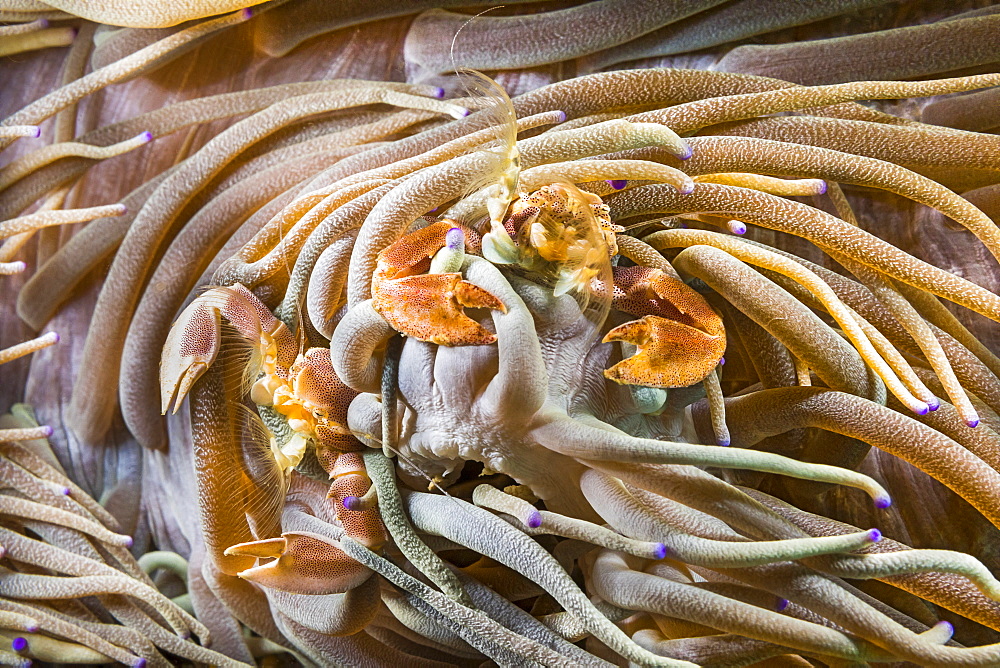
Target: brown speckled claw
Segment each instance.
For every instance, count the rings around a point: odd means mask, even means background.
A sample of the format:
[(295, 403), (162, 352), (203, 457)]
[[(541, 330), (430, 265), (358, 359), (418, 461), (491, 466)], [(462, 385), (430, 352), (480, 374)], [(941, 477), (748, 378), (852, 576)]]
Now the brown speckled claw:
[(274, 558), (273, 561), (238, 572), (239, 577), (263, 586), (293, 593), (313, 595), (343, 593), (363, 583), (372, 573), (369, 569), (346, 555), (334, 542), (323, 536), (309, 532), (285, 532), (281, 537), (232, 545), (224, 551), (226, 555), (250, 556), (260, 558)]

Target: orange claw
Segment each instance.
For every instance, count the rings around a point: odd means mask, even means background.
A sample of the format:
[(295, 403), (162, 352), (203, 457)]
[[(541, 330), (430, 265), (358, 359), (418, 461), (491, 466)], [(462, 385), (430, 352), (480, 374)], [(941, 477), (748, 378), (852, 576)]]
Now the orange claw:
[(372, 571), (345, 554), (333, 541), (324, 536), (309, 532), (294, 531), (283, 533), (281, 537), (238, 544), (225, 549), (225, 554), (263, 558), (274, 558), (273, 561), (238, 572), (239, 577), (263, 586), (298, 594), (326, 594), (343, 593), (360, 585), (372, 575)]
[(431, 260), (439, 251), (453, 253), (460, 257), (464, 247), (464, 230), (450, 221), (440, 221), (404, 237), (380, 252), (372, 284), (373, 306), (393, 328), (407, 336), (441, 345), (454, 346), (492, 344), (497, 337), (463, 313), (463, 307), (499, 309), (505, 313), (506, 309), (499, 299), (487, 291), (463, 279), (459, 273), (422, 273), (431, 269)]
[(615, 382), (663, 388), (685, 387), (701, 381), (714, 369), (724, 354), (727, 341), (721, 319), (699, 294), (682, 282), (667, 275), (660, 270), (641, 267), (614, 269), (615, 287), (614, 308), (635, 315), (643, 316), (641, 320), (627, 322), (609, 331), (603, 342), (622, 341), (636, 345), (639, 350), (636, 354), (605, 370), (604, 375)]

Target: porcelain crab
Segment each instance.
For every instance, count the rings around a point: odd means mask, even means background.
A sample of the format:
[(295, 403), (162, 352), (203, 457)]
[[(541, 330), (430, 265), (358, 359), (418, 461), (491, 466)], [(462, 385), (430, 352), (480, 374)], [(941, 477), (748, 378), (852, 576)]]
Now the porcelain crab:
[[(232, 445), (242, 449), (242, 459), (256, 459), (254, 485), (267, 500), (263, 505), (247, 503), (237, 496), (222, 502), (241, 504), (255, 529), (256, 540), (225, 546), (223, 555), (214, 555), (224, 564), (234, 562), (221, 557), (274, 558), (269, 562), (237, 571), (240, 577), (273, 588), (296, 593), (323, 594), (344, 592), (364, 582), (372, 573), (345, 554), (326, 537), (308, 532), (286, 532), (276, 538), (265, 527), (276, 527), (292, 469), (300, 465), (310, 450), (331, 481), (329, 496), (347, 535), (374, 549), (385, 543), (386, 533), (376, 507), (350, 511), (343, 506), (346, 498), (363, 496), (371, 486), (359, 452), (363, 447), (346, 426), (347, 408), (357, 393), (342, 383), (332, 368), (329, 349), (316, 347), (301, 352), (303, 344), (246, 286), (238, 285), (208, 289), (180, 314), (166, 340), (161, 361), (161, 394), (164, 414), (173, 403), (175, 412), (195, 383), (219, 358), (223, 340), (223, 318), (244, 342), (247, 354), (236, 361), (243, 377), (241, 396), (230, 398), (237, 403), (248, 395), (258, 411), (236, 411), (248, 420), (250, 437)], [(217, 475), (209, 468), (199, 471), (199, 477)], [(221, 366), (232, 364), (232, 360), (219, 360)], [(240, 475), (231, 471), (222, 475)]]
[(506, 311), (502, 302), (490, 293), (463, 279), (458, 271), (464, 250), (483, 255), (494, 264), (513, 265), (532, 278), (551, 285), (555, 296), (573, 293), (585, 314), (589, 313), (600, 328), (609, 308), (640, 317), (613, 328), (604, 335), (603, 342), (617, 341), (637, 346), (638, 352), (604, 371), (605, 377), (619, 383), (664, 388), (686, 387), (702, 380), (721, 360), (727, 342), (721, 319), (695, 290), (656, 267), (610, 266), (618, 250), (615, 236), (624, 229), (613, 224), (600, 197), (568, 184), (554, 183), (514, 200), (503, 223), (506, 238), (489, 231), (480, 242), (478, 233), (455, 221), (441, 220), (401, 238), (380, 253), (372, 288), (373, 306), (395, 330), (418, 340), (451, 346), (492, 344), (497, 337), (463, 313), (462, 307), (482, 307)]

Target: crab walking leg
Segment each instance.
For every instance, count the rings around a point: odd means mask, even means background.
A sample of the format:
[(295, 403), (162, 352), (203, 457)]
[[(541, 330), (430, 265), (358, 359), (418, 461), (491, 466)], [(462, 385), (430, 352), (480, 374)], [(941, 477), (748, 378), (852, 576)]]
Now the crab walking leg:
[(948, 437), (914, 420), (883, 406), (848, 394), (815, 387), (796, 387), (767, 390), (728, 400), (727, 405), (730, 423), (733, 427), (734, 445), (747, 447), (766, 437), (799, 427), (813, 426), (859, 439), (907, 461), (959, 494), (996, 526), (1000, 526), (1000, 474), (979, 458)]
[(920, 260), (877, 238), (831, 215), (808, 206), (757, 191), (720, 185), (696, 183), (694, 194), (680, 196), (671, 187), (654, 185), (632, 189), (609, 199), (612, 221), (643, 213), (724, 212), (746, 222), (800, 236), (824, 248), (842, 253), (893, 278), (950, 300), (1000, 322), (1000, 297), (981, 287)]
[(589, 631), (622, 656), (642, 665), (663, 666), (688, 666), (686, 662), (672, 662), (639, 649), (626, 635), (597, 609), (553, 557), (530, 537), (487, 511), (455, 498), (410, 492), (403, 495), (411, 518), (418, 529), (447, 538), (496, 560), (528, 577), (548, 591), (567, 611), (577, 616)]

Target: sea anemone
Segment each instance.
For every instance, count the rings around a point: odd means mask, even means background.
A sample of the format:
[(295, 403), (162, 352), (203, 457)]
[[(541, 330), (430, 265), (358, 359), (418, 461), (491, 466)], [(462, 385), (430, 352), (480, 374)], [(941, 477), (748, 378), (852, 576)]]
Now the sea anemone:
[[(5, 65), (12, 81), (42, 81), (52, 92), (14, 86), (1, 125), (0, 278), (9, 287), (2, 336), (26, 343), (0, 351), (4, 374), (3, 399), (22, 400), (1, 423), (0, 568), (0, 660), (240, 663), (283, 652), (303, 664), (354, 665), (750, 665), (776, 657), (794, 665), (893, 662), (977, 666), (1000, 664), (1000, 587), (995, 546), (1000, 519), (1000, 368), (992, 322), (1000, 322), (997, 140), (989, 111), (1000, 77), (987, 68), (997, 15), (983, 10), (917, 25), (874, 2), (833, 2), (782, 12), (779, 3), (592, 3), (530, 15), (519, 6), (476, 18), (439, 9), (337, 32), (337, 28), (403, 12), (371, 6), (364, 15), (306, 0), (219, 15), (191, 2), (169, 17), (116, 11), (86, 18), (149, 29), (97, 27), (66, 2), (2, 10), (6, 19), (65, 21), (76, 33), (66, 56), (52, 49)], [(856, 19), (819, 23), (821, 39), (797, 43), (788, 29), (773, 40), (630, 70), (596, 71), (627, 60), (670, 56), (863, 9)], [(506, 88), (455, 67), (531, 71), (497, 76)], [(979, 67), (978, 74), (898, 81)], [(918, 63), (895, 54), (916, 48), (929, 54)], [(49, 46), (18, 37), (13, 51)], [(585, 39), (551, 39), (569, 28)]]

